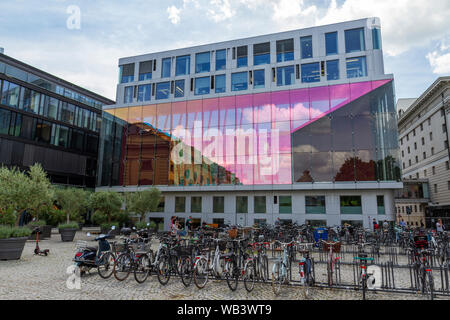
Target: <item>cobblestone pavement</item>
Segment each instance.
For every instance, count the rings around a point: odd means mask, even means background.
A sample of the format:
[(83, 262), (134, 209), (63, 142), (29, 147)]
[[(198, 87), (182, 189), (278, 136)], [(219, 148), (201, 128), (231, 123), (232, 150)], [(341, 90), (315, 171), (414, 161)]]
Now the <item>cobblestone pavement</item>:
[[(27, 242), (20, 260), (14, 261), (0, 261), (0, 299), (52, 299), (75, 300), (85, 299), (89, 300), (102, 299), (126, 300), (157, 299), (167, 300), (176, 299), (202, 300), (207, 299), (236, 300), (273, 300), (277, 299), (290, 300), (304, 300), (303, 291), (300, 287), (284, 287), (280, 296), (274, 296), (270, 285), (256, 284), (254, 291), (248, 294), (241, 282), (237, 291), (233, 292), (229, 290), (225, 281), (210, 281), (203, 290), (197, 289), (193, 283), (186, 289), (178, 278), (171, 278), (166, 286), (160, 285), (155, 275), (149, 277), (144, 284), (138, 284), (132, 275), (122, 283), (112, 277), (106, 280), (100, 278), (95, 269), (82, 278), (81, 289), (68, 289), (65, 282), (69, 276), (66, 272), (67, 268), (71, 265), (76, 246), (76, 240), (85, 240), (92, 241), (92, 245), (96, 244), (91, 238), (87, 238), (84, 232), (78, 232), (74, 242), (61, 242), (59, 235), (54, 233), (50, 240), (44, 240), (40, 242), (41, 249), (50, 249), (50, 255), (46, 257), (37, 256), (33, 254), (35, 244), (32, 240)], [(319, 300), (361, 300), (361, 293), (353, 290), (323, 289), (316, 288), (311, 290), (310, 299)], [(378, 292), (380, 293), (368, 293), (368, 300), (398, 300), (425, 299), (421, 294), (395, 294)], [(319, 265), (316, 269), (316, 278), (318, 273), (324, 273), (323, 265)], [(450, 299), (447, 297), (439, 297), (439, 299)]]

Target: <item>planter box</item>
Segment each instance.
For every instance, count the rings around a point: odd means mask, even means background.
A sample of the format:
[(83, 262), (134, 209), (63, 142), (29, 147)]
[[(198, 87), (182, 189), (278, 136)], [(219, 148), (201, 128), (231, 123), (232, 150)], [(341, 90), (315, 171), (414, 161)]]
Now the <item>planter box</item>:
[(26, 242), (28, 238), (26, 237), (22, 237), (20, 238), (19, 238), (0, 239), (0, 260), (15, 260), (20, 259)]
[[(52, 226), (48, 225), (44, 225), (46, 226), (39, 226), (41, 232), (39, 236), (39, 239), (47, 239), (51, 238), (51, 236)], [(34, 233), (35, 234), (31, 234), (28, 238), (28, 240), (36, 240), (36, 234)], [(26, 226), (29, 228), (33, 231), (36, 227), (37, 226)]]
[(72, 242), (74, 238), (77, 231), (77, 229), (59, 229), (59, 232), (61, 236), (61, 240), (64, 242)]

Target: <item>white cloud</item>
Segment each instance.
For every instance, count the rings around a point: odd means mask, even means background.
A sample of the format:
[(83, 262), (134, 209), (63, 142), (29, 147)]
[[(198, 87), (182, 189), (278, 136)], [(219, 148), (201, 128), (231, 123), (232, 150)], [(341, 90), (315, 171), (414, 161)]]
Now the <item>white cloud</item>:
[(171, 6), (167, 8), (167, 12), (169, 13), (169, 19), (173, 25), (174, 23), (175, 25), (179, 23), (181, 18), (180, 19), (180, 14), (181, 10), (174, 6)]
[(212, 9), (208, 9), (208, 17), (217, 23), (231, 18), (236, 14), (236, 11), (232, 9), (232, 4), (231, 6), (230, 0), (211, 0), (209, 4), (210, 8)]
[(439, 48), (427, 54), (426, 58), (428, 59), (429, 63), (432, 68), (432, 72), (439, 75), (448, 74), (450, 73), (450, 37), (440, 42)]

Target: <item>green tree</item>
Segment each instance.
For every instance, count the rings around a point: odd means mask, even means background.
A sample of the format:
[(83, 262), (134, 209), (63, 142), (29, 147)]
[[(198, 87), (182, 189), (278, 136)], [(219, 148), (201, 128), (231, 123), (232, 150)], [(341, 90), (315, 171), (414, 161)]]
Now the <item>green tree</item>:
[(160, 202), (161, 196), (161, 191), (155, 188), (147, 190), (138, 192), (131, 193), (127, 198), (127, 206), (129, 211), (140, 215), (140, 222), (142, 222), (147, 212), (155, 212)]
[(0, 209), (5, 210), (8, 208), (12, 208), (17, 212), (16, 223), (16, 227), (19, 223), (21, 214), (26, 210), (27, 210), (38, 219), (39, 219), (38, 213), (40, 208), (45, 206), (49, 207), (52, 203), (54, 198), (54, 193), (47, 175), (39, 163), (29, 167), (28, 175), (14, 167), (15, 168), (7, 168), (2, 166), (0, 169)]
[(87, 210), (89, 205), (89, 192), (79, 188), (70, 188), (66, 189), (58, 189), (55, 191), (56, 197), (57, 202), (62, 208), (66, 214), (66, 223), (70, 223), (70, 221), (79, 221), (81, 214)]
[(107, 218), (107, 222), (111, 223), (113, 217), (119, 214), (121, 210), (122, 204), (122, 197), (117, 192), (105, 191), (97, 192), (91, 194), (90, 199), (90, 207), (95, 210), (96, 215), (105, 215)]

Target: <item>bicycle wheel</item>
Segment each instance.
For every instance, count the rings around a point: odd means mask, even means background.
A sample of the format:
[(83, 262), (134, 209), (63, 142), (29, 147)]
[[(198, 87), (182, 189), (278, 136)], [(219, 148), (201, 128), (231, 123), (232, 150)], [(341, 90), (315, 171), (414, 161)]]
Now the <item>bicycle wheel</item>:
[(181, 280), (185, 287), (191, 286), (190, 285), (192, 281), (193, 275), (193, 274), (191, 258), (189, 257), (184, 257), (183, 259), (182, 257), (181, 273), (180, 271)]
[(333, 284), (333, 263), (330, 261), (329, 263), (328, 261), (327, 268), (328, 284), (331, 287)]
[(281, 291), (281, 284), (282, 284), (284, 280), (281, 278), (283, 278), (281, 274), (281, 264), (279, 263), (275, 263), (277, 264), (274, 264), (272, 272), (272, 289), (275, 295), (279, 295), (279, 294)]
[(268, 257), (265, 255), (264, 254), (261, 258), (260, 265), (259, 263), (260, 270), (259, 272), (260, 278), (263, 282), (267, 282), (269, 279), (269, 266)]
[(113, 273), (115, 259), (114, 255), (110, 252), (103, 253), (99, 260), (97, 269), (99, 274), (103, 279), (107, 279), (111, 277)]
[(239, 271), (235, 261), (227, 261), (225, 265), (226, 273), (225, 271), (225, 276), (227, 284), (231, 291), (235, 291), (238, 288)]
[(157, 265), (157, 274), (158, 280), (162, 285), (166, 285), (170, 279), (171, 274), (170, 273), (170, 264), (169, 257), (165, 255), (164, 255), (162, 256), (161, 256)]
[(127, 279), (131, 271), (132, 259), (129, 253), (123, 253), (118, 256), (118, 257), (114, 264), (114, 277), (119, 281), (123, 281)]
[(150, 270), (151, 261), (148, 255), (147, 254), (143, 254), (138, 258), (136, 267), (134, 271), (134, 276), (135, 280), (139, 283), (144, 283), (148, 277)]
[(195, 285), (200, 289), (203, 289), (208, 281), (208, 261), (204, 258), (200, 258), (196, 263), (196, 264), (194, 268), (193, 275)]
[(426, 293), (429, 300), (434, 300), (434, 283), (433, 278), (431, 272), (427, 272), (427, 273), (424, 277), (424, 281), (425, 281), (424, 285), (425, 293)]
[(254, 289), (255, 279), (255, 266), (253, 261), (250, 261), (245, 265), (244, 270), (244, 285), (247, 291), (250, 292)]

